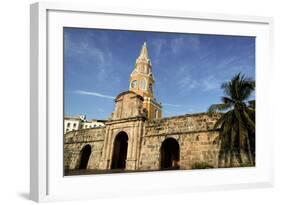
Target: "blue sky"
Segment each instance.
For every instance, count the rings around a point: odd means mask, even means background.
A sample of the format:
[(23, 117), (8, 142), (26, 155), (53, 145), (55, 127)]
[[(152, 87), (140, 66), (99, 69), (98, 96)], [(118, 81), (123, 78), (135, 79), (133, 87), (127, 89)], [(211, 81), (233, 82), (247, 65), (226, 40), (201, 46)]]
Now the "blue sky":
[(114, 97), (120, 93), (129, 89), (129, 77), (134, 67), (135, 61), (139, 54), (143, 42), (147, 41), (149, 56), (152, 63), (152, 71), (155, 79), (154, 92), (157, 101), (162, 103), (164, 116), (170, 116), (201, 112), (205, 112), (211, 104), (218, 103), (223, 95), (220, 85), (224, 82), (229, 80), (236, 74), (240, 72), (255, 80), (255, 37), (231, 36), (169, 33), (124, 31), (92, 29), (64, 28), (64, 107), (65, 115), (85, 114), (88, 119), (107, 119), (114, 110)]

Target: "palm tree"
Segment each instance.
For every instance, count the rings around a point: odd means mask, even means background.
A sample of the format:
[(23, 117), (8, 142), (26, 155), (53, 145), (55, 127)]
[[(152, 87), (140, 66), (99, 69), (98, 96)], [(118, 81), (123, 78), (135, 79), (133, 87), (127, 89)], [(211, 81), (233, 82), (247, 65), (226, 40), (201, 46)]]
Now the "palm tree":
[(224, 163), (220, 166), (228, 167), (229, 166), (235, 166), (235, 158), (239, 163), (240, 165), (245, 164), (252, 166), (255, 164), (255, 101), (247, 101), (253, 92), (255, 88), (255, 81), (249, 78), (247, 78), (239, 73), (235, 76), (228, 82), (222, 84), (221, 88), (223, 89), (225, 96), (221, 98), (222, 102), (223, 103), (211, 105), (208, 110), (208, 113), (211, 114), (218, 112), (223, 112), (221, 116), (215, 124), (214, 127), (219, 128), (220, 132), (219, 138), (221, 147), (220, 151), (219, 158), (220, 163)]

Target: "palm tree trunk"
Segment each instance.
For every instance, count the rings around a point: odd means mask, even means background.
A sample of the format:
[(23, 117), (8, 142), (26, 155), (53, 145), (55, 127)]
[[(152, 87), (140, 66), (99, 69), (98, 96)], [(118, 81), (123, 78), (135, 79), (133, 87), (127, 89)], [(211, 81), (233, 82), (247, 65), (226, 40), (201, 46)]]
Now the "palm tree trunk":
[(228, 167), (234, 167), (235, 165), (233, 161), (234, 154), (232, 149), (230, 152), (230, 164), (229, 162), (230, 166)]
[(250, 165), (254, 165), (253, 160), (253, 158), (251, 148), (249, 137), (248, 135), (246, 139), (247, 139), (248, 156), (249, 156)]

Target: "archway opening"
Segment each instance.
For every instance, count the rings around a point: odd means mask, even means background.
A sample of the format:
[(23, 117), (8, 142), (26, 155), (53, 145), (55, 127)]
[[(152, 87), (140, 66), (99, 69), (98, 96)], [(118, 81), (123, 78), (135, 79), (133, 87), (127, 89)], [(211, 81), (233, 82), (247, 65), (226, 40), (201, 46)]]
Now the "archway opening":
[(80, 160), (79, 169), (87, 169), (87, 167), (89, 159), (91, 152), (91, 147), (88, 143), (88, 145), (85, 145), (81, 151), (81, 156)]
[(128, 135), (124, 132), (120, 132), (116, 137), (114, 143), (113, 155), (112, 158), (111, 169), (125, 169), (126, 165), (127, 152), (128, 144)]
[(178, 141), (172, 138), (167, 138), (162, 142), (161, 149), (161, 170), (178, 169), (179, 169), (179, 146)]

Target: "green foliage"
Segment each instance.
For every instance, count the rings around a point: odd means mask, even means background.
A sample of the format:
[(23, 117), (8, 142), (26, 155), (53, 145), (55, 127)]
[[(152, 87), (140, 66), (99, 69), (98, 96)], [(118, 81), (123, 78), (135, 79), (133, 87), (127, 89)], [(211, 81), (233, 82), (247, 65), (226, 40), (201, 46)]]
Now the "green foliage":
[(251, 95), (255, 88), (255, 82), (251, 79), (247, 78), (239, 73), (235, 76), (228, 82), (222, 84), (221, 88), (223, 89), (225, 96), (221, 98), (222, 103), (218, 104), (211, 105), (208, 110), (208, 112), (211, 116), (214, 113), (223, 111), (225, 112), (221, 117), (216, 123), (214, 128), (220, 128), (220, 134), (219, 139), (221, 144), (220, 161), (223, 157), (223, 160), (231, 165), (235, 154), (232, 150), (238, 150), (238, 153), (241, 153), (239, 159), (241, 164), (245, 163), (241, 155), (243, 153), (247, 153), (249, 160), (250, 165), (254, 165), (255, 145), (255, 100), (247, 101)]
[(210, 165), (206, 162), (196, 162), (192, 165), (192, 169), (205, 169), (214, 168), (214, 167)]
[(251, 167), (255, 166), (255, 165), (248, 162), (249, 163), (242, 163), (241, 162), (240, 167)]

